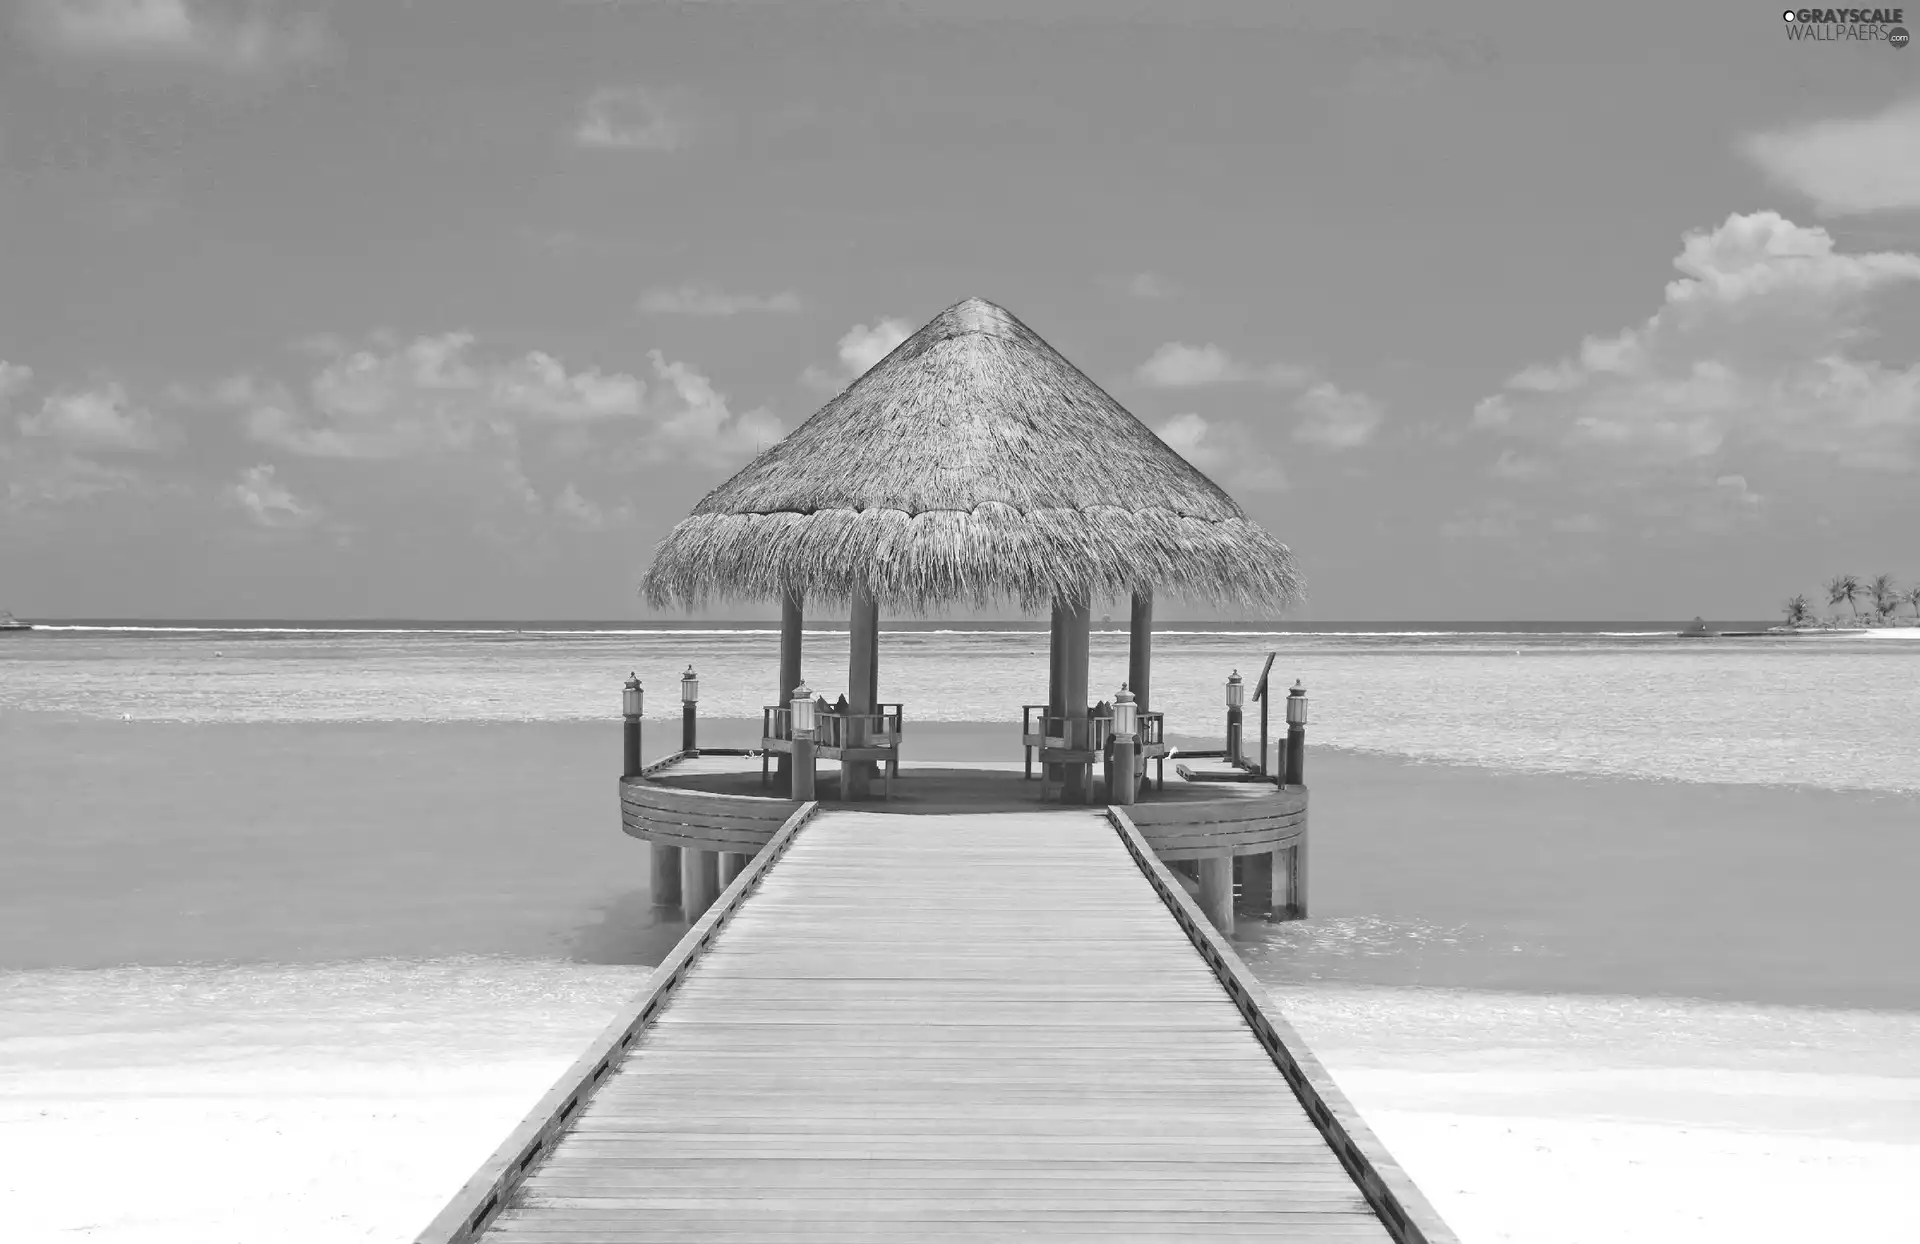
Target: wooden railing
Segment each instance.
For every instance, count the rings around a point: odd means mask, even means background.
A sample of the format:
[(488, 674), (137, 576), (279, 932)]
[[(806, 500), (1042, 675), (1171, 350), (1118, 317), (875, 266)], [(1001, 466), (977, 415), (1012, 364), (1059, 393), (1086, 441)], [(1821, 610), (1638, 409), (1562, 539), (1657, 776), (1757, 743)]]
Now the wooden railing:
[[(1023, 705), (1023, 740), (1030, 746), (1065, 746), (1066, 718), (1063, 714), (1050, 714), (1048, 705)], [(1165, 746), (1165, 715), (1161, 712), (1143, 712), (1137, 714), (1137, 739), (1146, 749)], [(1091, 724), (1089, 747), (1093, 750), (1103, 750), (1112, 732), (1112, 715), (1095, 716), (1090, 705), (1088, 719)]]
[[(873, 713), (835, 712), (816, 712), (816, 744), (822, 748), (869, 747), (897, 747), (903, 731), (903, 714), (901, 704), (879, 705), (879, 711)], [(861, 741), (854, 743), (857, 726)]]
[(784, 852), (818, 805), (810, 801), (799, 806), (651, 975), (645, 988), (621, 1009), (615, 1019), (538, 1103), (416, 1240), (414, 1244), (469, 1244), (479, 1238), (531, 1169), (558, 1142), (595, 1089), (610, 1074), (661, 1011), (675, 987), (683, 981), (696, 960)]
[[(867, 747), (898, 747), (903, 732), (904, 714), (902, 703), (879, 704), (878, 711), (868, 714), (842, 713), (832, 710), (815, 710), (815, 742), (818, 747), (833, 748), (847, 746), (846, 739), (854, 722), (865, 723)], [(790, 706), (763, 706), (762, 740), (792, 741), (792, 711)]]
[(1109, 807), (1108, 815), (1129, 854), (1209, 967), (1320, 1133), (1381, 1220), (1394, 1244), (1457, 1244), (1459, 1240), (1358, 1114), (1303, 1040), (1287, 1022), (1227, 940), (1217, 930), (1157, 856), (1132, 819), (1133, 808)]

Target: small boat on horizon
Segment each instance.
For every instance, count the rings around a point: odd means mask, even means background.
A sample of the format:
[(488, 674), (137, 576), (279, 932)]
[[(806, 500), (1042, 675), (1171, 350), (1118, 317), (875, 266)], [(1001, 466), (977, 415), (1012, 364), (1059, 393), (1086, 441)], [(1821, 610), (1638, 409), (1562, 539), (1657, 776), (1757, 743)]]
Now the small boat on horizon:
[(8, 611), (0, 610), (0, 631), (11, 632), (26, 632), (34, 629), (32, 625), (18, 620)]

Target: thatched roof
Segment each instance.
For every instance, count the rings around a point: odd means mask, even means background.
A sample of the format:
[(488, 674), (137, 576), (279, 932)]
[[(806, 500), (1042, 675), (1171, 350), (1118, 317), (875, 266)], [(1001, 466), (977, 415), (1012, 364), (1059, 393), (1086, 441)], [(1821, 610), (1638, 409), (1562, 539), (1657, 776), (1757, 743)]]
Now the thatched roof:
[(847, 600), (860, 575), (884, 607), (919, 612), (946, 604), (1047, 606), (1053, 599), (1118, 599), (1138, 589), (1218, 603), (1278, 610), (1298, 600), (1301, 586), (1289, 549), (1248, 518), (1235, 501), (1010, 313), (973, 298), (942, 312), (799, 427), (705, 497), (661, 542), (641, 587), (650, 605), (694, 607), (712, 598), (773, 598), (796, 588), (812, 599)]

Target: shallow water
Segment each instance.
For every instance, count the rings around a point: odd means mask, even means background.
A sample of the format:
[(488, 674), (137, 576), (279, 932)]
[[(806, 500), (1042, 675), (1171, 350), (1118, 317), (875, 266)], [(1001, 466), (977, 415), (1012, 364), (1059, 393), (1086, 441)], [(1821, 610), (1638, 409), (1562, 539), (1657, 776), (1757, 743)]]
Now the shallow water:
[[(1224, 720), (1223, 682), (1231, 669), (1255, 677), (1266, 652), (1277, 652), (1273, 679), (1309, 688), (1314, 743), (1388, 754), (1539, 772), (1605, 773), (1686, 781), (1809, 785), (1838, 789), (1920, 792), (1920, 629), (1869, 636), (1682, 640), (1659, 634), (1430, 633), (1341, 635), (1174, 632), (1155, 637), (1153, 702), (1176, 732), (1218, 733)], [(650, 720), (678, 720), (678, 674), (691, 663), (699, 674), (703, 715), (757, 719), (777, 669), (777, 635), (770, 630), (716, 630), (618, 633), (284, 632), (81, 630), (35, 632), (0, 645), (0, 708), (158, 722), (605, 721), (617, 714), (621, 681), (633, 669), (648, 687)], [(1020, 704), (1045, 698), (1045, 635), (1031, 632), (895, 631), (882, 633), (880, 696), (905, 703), (909, 721), (1018, 720)], [(845, 688), (846, 634), (821, 632), (807, 636), (806, 678), (830, 699)], [(1090, 688), (1103, 695), (1126, 678), (1126, 635), (1099, 631), (1092, 639)]]

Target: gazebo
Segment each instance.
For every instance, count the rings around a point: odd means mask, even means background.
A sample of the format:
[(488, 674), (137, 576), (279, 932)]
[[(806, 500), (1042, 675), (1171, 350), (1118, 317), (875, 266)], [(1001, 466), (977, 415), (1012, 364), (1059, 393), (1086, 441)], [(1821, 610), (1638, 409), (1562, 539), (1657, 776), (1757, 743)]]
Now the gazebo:
[[(1140, 712), (1151, 708), (1151, 613), (1157, 595), (1276, 611), (1299, 599), (1301, 583), (1288, 548), (1250, 519), (1234, 500), (1007, 310), (978, 298), (945, 309), (796, 429), (707, 495), (661, 542), (641, 587), (651, 606), (693, 608), (715, 599), (778, 599), (782, 605), (780, 668), (774, 703), (785, 704), (801, 681), (801, 620), (809, 603), (850, 610), (849, 720), (874, 720), (879, 610), (922, 615), (955, 604), (1051, 609), (1049, 717), (1059, 718), (1068, 749), (1090, 747), (1088, 685), (1089, 624), (1095, 601), (1132, 601), (1129, 684)], [(871, 762), (843, 762), (842, 798), (865, 798)], [(1064, 797), (1084, 796), (1091, 777), (1087, 767), (1066, 766)]]

